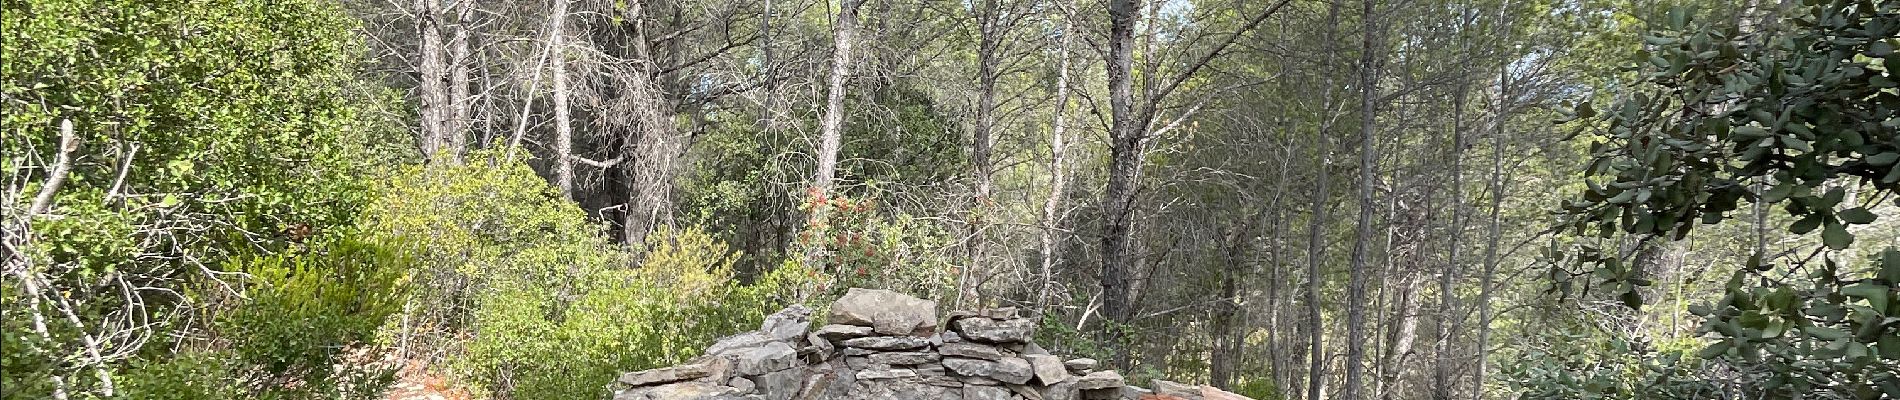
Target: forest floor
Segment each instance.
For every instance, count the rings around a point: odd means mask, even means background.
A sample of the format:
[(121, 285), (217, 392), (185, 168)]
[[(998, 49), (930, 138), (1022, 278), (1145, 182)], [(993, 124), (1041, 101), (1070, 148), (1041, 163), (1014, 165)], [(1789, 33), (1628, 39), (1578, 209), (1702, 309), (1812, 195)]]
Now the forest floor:
[(441, 374), (429, 370), (426, 365), (418, 361), (409, 361), (397, 375), (397, 379), (391, 386), (385, 396), (384, 400), (469, 400), (473, 398), (468, 391), (447, 379)]

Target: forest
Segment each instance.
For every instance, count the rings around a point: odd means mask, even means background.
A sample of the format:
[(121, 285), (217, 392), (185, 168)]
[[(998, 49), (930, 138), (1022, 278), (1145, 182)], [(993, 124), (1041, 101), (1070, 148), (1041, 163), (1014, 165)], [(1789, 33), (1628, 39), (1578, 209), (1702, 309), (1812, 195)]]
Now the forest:
[(1900, 0), (0, 0), (0, 399), (403, 399), (421, 389), (449, 399), (604, 399), (619, 373), (671, 365), (791, 304), (822, 309), (851, 288), (891, 289), (961, 309), (1012, 306), (1034, 319), (1037, 344), (1101, 360), (1139, 383), (1158, 378), (1216, 386), (1257, 399), (1900, 399), (1900, 41)]

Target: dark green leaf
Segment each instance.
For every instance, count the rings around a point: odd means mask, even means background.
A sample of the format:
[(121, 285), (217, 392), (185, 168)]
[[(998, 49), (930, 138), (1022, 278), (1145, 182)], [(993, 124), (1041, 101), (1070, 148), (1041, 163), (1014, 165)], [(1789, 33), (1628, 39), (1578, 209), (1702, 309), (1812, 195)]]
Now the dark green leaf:
[(1851, 224), (1867, 224), (1875, 221), (1878, 216), (1864, 207), (1858, 207), (1841, 211), (1837, 215), (1842, 221)]
[(1844, 224), (1834, 223), (1828, 223), (1823, 230), (1822, 235), (1823, 243), (1831, 249), (1838, 250), (1844, 250), (1854, 242), (1854, 236), (1847, 231)]

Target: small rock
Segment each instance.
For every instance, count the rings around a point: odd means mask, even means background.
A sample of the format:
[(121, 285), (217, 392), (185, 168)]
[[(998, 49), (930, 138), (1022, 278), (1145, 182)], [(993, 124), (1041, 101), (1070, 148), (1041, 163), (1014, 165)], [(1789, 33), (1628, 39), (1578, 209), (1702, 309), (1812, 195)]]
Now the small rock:
[(952, 356), (974, 358), (988, 360), (998, 360), (1005, 356), (1002, 351), (994, 347), (985, 345), (963, 342), (946, 343), (938, 348), (938, 352), (946, 356)]
[(1114, 371), (1097, 371), (1076, 379), (1075, 378), (1076, 388), (1082, 390), (1094, 390), (1114, 388), (1125, 386), (1124, 378), (1118, 373)]
[(809, 345), (805, 349), (811, 354), (815, 355), (821, 361), (829, 358), (835, 351), (834, 345), (829, 341), (823, 339), (814, 333), (807, 333), (806, 338)]
[(1033, 332), (1034, 325), (1031, 320), (1024, 319), (997, 320), (985, 318), (965, 318), (952, 323), (952, 328), (965, 338), (975, 341), (990, 343), (1023, 343), (1029, 340)]
[(785, 341), (793, 341), (805, 335), (810, 325), (812, 310), (801, 305), (793, 305), (766, 317), (763, 322), (759, 331), (776, 340)]
[(846, 325), (830, 324), (821, 327), (813, 333), (818, 337), (828, 341), (841, 341), (853, 338), (869, 336), (874, 335), (874, 330), (870, 327)]
[(921, 338), (910, 336), (875, 336), (873, 337), (865, 337), (846, 340), (841, 343), (846, 347), (886, 351), (909, 350), (927, 347), (930, 342)]
[(983, 386), (967, 385), (962, 387), (962, 400), (1011, 400), (1011, 393), (1006, 389), (993, 386)]
[(917, 377), (918, 375), (915, 371), (907, 369), (886, 369), (882, 370), (875, 369), (871, 370), (856, 371), (855, 378), (861, 380), (897, 379)]
[(735, 377), (728, 381), (727, 386), (737, 389), (739, 394), (751, 393), (756, 388), (756, 384), (752, 380), (741, 377)]
[(869, 354), (868, 358), (871, 362), (892, 365), (910, 365), (923, 364), (938, 361), (942, 357), (939, 353), (931, 352), (890, 352), (884, 353)]
[(1070, 376), (1060, 358), (1052, 355), (1024, 355), (1023, 359), (1027, 360), (1032, 367), (1034, 377), (1041, 385), (1048, 386), (1068, 380)]
[(1093, 370), (1098, 364), (1097, 360), (1088, 358), (1079, 358), (1066, 361), (1064, 364), (1070, 371), (1085, 374)]

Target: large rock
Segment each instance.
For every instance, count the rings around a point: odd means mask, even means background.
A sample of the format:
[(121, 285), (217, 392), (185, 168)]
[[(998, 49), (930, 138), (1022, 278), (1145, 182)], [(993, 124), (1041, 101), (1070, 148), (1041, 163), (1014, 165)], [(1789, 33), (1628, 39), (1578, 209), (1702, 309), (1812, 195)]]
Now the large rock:
[(766, 317), (762, 323), (759, 331), (775, 340), (791, 342), (803, 337), (806, 333), (810, 326), (812, 310), (802, 305), (793, 305)]
[(1125, 386), (1124, 378), (1118, 373), (1114, 371), (1097, 371), (1075, 379), (1075, 387), (1080, 390), (1096, 390), (1116, 388)]
[(958, 375), (969, 377), (989, 378), (1003, 383), (1020, 384), (1026, 383), (1033, 375), (1032, 369), (1028, 362), (1022, 359), (1013, 357), (1006, 357), (1000, 360), (995, 361), (961, 358), (946, 358), (941, 362), (946, 368)]
[(614, 397), (615, 400), (741, 400), (739, 389), (726, 386), (699, 382), (680, 382), (648, 388), (637, 388), (621, 392)]
[(644, 386), (696, 379), (706, 377), (719, 370), (721, 366), (716, 364), (724, 361), (719, 359), (707, 358), (692, 363), (675, 366), (652, 369), (624, 374), (618, 379), (619, 383), (631, 386)]
[(832, 304), (829, 323), (873, 327), (878, 334), (927, 336), (937, 329), (936, 302), (885, 290), (851, 288), (845, 295)]
[(893, 379), (891, 380), (859, 380), (855, 386), (847, 393), (834, 399), (868, 400), (961, 400), (961, 389), (927, 384), (918, 379)]
[(763, 345), (774, 340), (771, 336), (759, 331), (751, 331), (725, 337), (719, 339), (712, 345), (707, 348), (704, 354), (711, 355), (716, 355), (728, 353), (737, 350), (755, 347)]
[(1068, 380), (1070, 375), (1059, 357), (1051, 355), (1024, 355), (1023, 357), (1032, 367), (1034, 378), (1042, 385), (1051, 385)]
[(1210, 386), (1201, 386), (1201, 395), (1204, 400), (1253, 400), (1244, 396), (1226, 391)]
[(773, 341), (761, 346), (734, 351), (729, 355), (732, 359), (734, 372), (743, 375), (761, 375), (791, 368), (798, 364), (797, 352), (784, 342)]
[(1152, 381), (1152, 384), (1155, 394), (1185, 400), (1202, 400), (1201, 387), (1197, 385), (1191, 385), (1164, 380), (1157, 379)]
[(750, 380), (755, 383), (755, 392), (765, 400), (789, 400), (798, 394), (806, 377), (806, 371), (802, 369), (787, 369), (756, 376)]
[(977, 317), (960, 319), (952, 323), (952, 328), (964, 338), (975, 341), (989, 343), (1027, 343), (1033, 334), (1034, 322), (1028, 319), (1014, 319), (1000, 320)]

